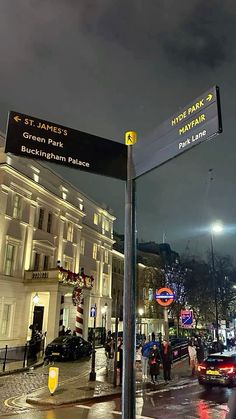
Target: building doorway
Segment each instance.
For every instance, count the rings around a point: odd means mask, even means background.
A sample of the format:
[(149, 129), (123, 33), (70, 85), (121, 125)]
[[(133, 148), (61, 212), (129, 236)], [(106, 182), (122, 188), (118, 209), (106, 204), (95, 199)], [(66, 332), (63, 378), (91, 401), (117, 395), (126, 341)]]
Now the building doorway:
[(44, 310), (44, 306), (34, 306), (33, 321), (33, 328), (34, 334), (36, 331), (40, 332), (42, 331), (43, 321)]

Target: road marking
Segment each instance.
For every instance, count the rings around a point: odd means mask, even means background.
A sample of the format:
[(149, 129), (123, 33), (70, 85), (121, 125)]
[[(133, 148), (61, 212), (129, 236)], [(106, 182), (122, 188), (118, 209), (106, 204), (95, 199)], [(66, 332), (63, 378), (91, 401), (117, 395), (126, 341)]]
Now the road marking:
[[(9, 398), (4, 400), (3, 404), (7, 407), (13, 409), (14, 409), (16, 405), (18, 408), (25, 409), (35, 409), (29, 404), (28, 403), (29, 407), (27, 406), (24, 407), (19, 404), (15, 404), (14, 401), (23, 397), (25, 397), (25, 398), (30, 394), (32, 394), (37, 391), (42, 390), (47, 388), (47, 385), (46, 385), (36, 389), (29, 393), (23, 395), (13, 396)], [(63, 384), (67, 383), (74, 380), (76, 380), (79, 378), (76, 376), (74, 377), (73, 377), (63, 380), (59, 383), (59, 387)], [(85, 373), (81, 373), (80, 376), (82, 378), (88, 375), (88, 372), (83, 372)], [(105, 367), (102, 367), (97, 370), (99, 370)]]
[(170, 391), (177, 390), (190, 387), (194, 386), (198, 384), (198, 382), (193, 382), (195, 383), (191, 383), (187, 385), (181, 385), (174, 387), (166, 387), (162, 389), (152, 391), (144, 393), (146, 394), (144, 395), (152, 395), (158, 393), (162, 393), (172, 390)]

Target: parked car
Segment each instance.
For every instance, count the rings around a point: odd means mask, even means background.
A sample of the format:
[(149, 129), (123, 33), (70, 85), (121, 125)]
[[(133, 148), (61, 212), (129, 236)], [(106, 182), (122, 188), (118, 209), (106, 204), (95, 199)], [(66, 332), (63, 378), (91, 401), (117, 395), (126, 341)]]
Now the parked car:
[(228, 352), (221, 354), (212, 354), (207, 357), (198, 367), (198, 380), (200, 385), (206, 386), (215, 385), (234, 386), (236, 383), (236, 354), (230, 354)]
[(66, 335), (65, 336), (61, 336), (55, 339), (49, 344), (47, 346), (45, 352), (45, 360), (74, 360), (78, 359), (82, 357), (91, 355), (92, 351), (92, 347), (91, 343), (86, 341), (82, 337)]

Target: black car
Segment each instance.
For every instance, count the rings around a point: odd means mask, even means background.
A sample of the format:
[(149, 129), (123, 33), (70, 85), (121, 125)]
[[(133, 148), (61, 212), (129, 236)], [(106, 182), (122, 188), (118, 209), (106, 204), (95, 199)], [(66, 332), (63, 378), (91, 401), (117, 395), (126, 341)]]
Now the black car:
[(198, 367), (198, 378), (199, 384), (206, 386), (215, 385), (234, 386), (236, 383), (236, 354), (232, 354), (228, 352), (222, 354), (218, 353), (209, 355)]
[(74, 360), (78, 359), (82, 357), (91, 355), (92, 351), (92, 345), (81, 337), (66, 335), (65, 336), (61, 336), (55, 339), (49, 344), (47, 346), (45, 352), (45, 359), (52, 360)]

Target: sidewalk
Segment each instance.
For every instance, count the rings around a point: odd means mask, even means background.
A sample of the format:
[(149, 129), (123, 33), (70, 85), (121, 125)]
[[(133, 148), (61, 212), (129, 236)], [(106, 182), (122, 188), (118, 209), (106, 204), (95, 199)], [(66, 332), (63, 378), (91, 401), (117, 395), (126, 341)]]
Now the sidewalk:
[[(97, 380), (94, 382), (88, 381), (84, 382), (78, 377), (64, 383), (59, 381), (59, 385), (54, 395), (52, 397), (47, 388), (40, 389), (35, 391), (26, 398), (26, 402), (34, 405), (55, 406), (92, 401), (101, 401), (121, 396), (121, 386), (114, 387), (112, 381), (112, 374), (107, 376), (105, 368), (97, 372)], [(149, 381), (143, 383), (141, 371), (138, 370), (136, 374), (137, 379), (136, 384), (136, 394), (156, 390), (170, 389), (181, 385), (194, 384), (198, 381), (190, 377), (190, 371), (187, 359), (174, 364), (172, 371), (172, 380), (167, 386), (162, 378), (162, 369), (159, 383), (154, 385)]]
[[(34, 364), (29, 366), (23, 367), (23, 361), (10, 362), (6, 363), (5, 371), (0, 371), (0, 377), (12, 374), (14, 374), (28, 371), (31, 369), (33, 369), (42, 366), (44, 362), (44, 360), (45, 359), (41, 358)], [(2, 364), (0, 364), (0, 369), (2, 366)]]

